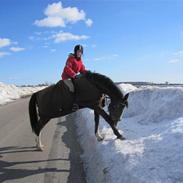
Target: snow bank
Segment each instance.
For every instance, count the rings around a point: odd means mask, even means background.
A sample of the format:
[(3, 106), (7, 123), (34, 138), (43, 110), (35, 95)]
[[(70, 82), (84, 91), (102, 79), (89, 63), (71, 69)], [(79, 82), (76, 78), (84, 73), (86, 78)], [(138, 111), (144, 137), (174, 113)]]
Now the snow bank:
[(134, 91), (138, 89), (134, 86), (130, 84), (124, 84), (122, 83), (118, 85), (118, 86), (124, 95), (133, 91)]
[[(118, 85), (124, 94), (130, 92), (129, 101), (129, 108), (125, 110), (122, 121), (118, 123), (118, 128), (122, 134), (127, 138), (123, 141), (117, 140), (111, 129), (103, 119), (100, 120), (100, 129), (101, 133), (105, 138), (103, 142), (98, 142), (94, 134), (94, 112), (88, 109), (84, 109), (76, 113), (76, 121), (79, 140), (84, 151), (82, 157), (85, 163), (84, 164), (88, 183), (159, 183), (163, 182), (170, 183), (183, 183), (183, 123), (183, 87), (168, 87), (166, 88), (150, 87), (137, 88), (131, 85), (126, 85), (122, 84)], [(24, 96), (29, 95), (43, 88), (44, 87), (17, 87), (14, 85), (7, 85), (0, 82), (0, 105)]]
[(18, 87), (14, 85), (11, 85), (5, 84), (1, 82), (0, 83), (0, 105), (2, 105), (17, 99), (31, 94), (35, 92), (44, 88), (45, 87)]
[(84, 152), (82, 156), (85, 162), (85, 168), (87, 172), (87, 179), (88, 183), (135, 183), (158, 183), (162, 182), (171, 183), (177, 182), (175, 183), (183, 182), (183, 118), (183, 87), (169, 87), (165, 88), (151, 87), (145, 87), (147, 88), (133, 89), (129, 97), (129, 108), (125, 110), (122, 121), (118, 124), (118, 128), (122, 134), (126, 137), (126, 141), (117, 140), (112, 131), (105, 121), (101, 118), (100, 123), (100, 130), (103, 135), (105, 134), (105, 140), (102, 142), (97, 142), (94, 133), (94, 116), (92, 111), (88, 109), (76, 113), (77, 117), (78, 135)]
[(136, 91), (137, 92), (131, 94), (129, 98), (129, 103), (130, 105), (129, 110), (126, 110), (125, 117), (138, 117), (141, 123), (147, 123), (152, 122), (156, 123), (166, 120), (172, 120), (179, 117), (183, 116), (183, 88), (181, 87), (177, 88), (173, 87), (162, 88), (154, 87), (148, 87), (150, 88), (140, 89)]

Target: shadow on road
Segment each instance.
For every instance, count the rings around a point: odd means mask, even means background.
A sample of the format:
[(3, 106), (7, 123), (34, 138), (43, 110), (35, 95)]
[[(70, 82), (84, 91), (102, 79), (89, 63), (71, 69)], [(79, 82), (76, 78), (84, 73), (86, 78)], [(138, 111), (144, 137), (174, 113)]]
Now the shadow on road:
[(6, 147), (0, 147), (0, 155), (13, 153), (24, 152), (29, 152), (36, 151), (36, 150), (35, 146), (26, 147), (12, 146), (8, 146)]
[(82, 151), (78, 142), (77, 141), (76, 129), (74, 118), (74, 114), (71, 115), (67, 116), (66, 121), (60, 122), (57, 124), (61, 126), (60, 127), (64, 126), (67, 130), (66, 131), (62, 137), (62, 140), (65, 144), (70, 150), (69, 158), (70, 162), (70, 172), (67, 183), (85, 183), (85, 175), (83, 170), (83, 166), (82, 162), (80, 158)]
[[(73, 114), (66, 117), (66, 120), (58, 122), (56, 130), (54, 136), (51, 151), (50, 149), (49, 155), (47, 159), (40, 159), (45, 156), (38, 154), (36, 161), (34, 156), (31, 157), (32, 153), (37, 150), (34, 146), (24, 147), (18, 146), (14, 146), (0, 147), (0, 182), (2, 183), (6, 181), (9, 182), (31, 176), (41, 174), (44, 176), (44, 183), (53, 183), (57, 182), (66, 183), (61, 181), (59, 177), (60, 175), (65, 173), (68, 177), (66, 181), (69, 183), (85, 183), (85, 175), (83, 169), (83, 165), (80, 158), (81, 150), (79, 145), (77, 141), (76, 131), (74, 123), (74, 114)], [(68, 149), (69, 154), (67, 157), (69, 158), (62, 158), (60, 151), (63, 149), (59, 146), (61, 141), (62, 140), (65, 145)], [(64, 167), (60, 166), (60, 165), (65, 163), (70, 164), (69, 168)], [(11, 157), (18, 155), (20, 157), (15, 160), (11, 161)], [(28, 161), (20, 161), (23, 159), (25, 160), (26, 157), (28, 157)], [(60, 129), (66, 129), (63, 134)], [(8, 155), (9, 160), (6, 160)]]
[[(61, 159), (53, 159), (29, 161), (6, 161), (2, 160), (3, 154), (4, 156), (7, 154), (11, 153), (24, 152), (24, 153), (33, 151), (33, 147), (21, 147), (13, 146), (9, 146), (7, 147), (1, 147), (0, 150), (0, 172), (0, 182), (9, 181), (10, 181), (14, 179), (18, 179), (33, 175), (40, 174), (44, 174), (47, 172), (68, 172), (68, 170), (63, 170), (55, 168), (40, 168), (36, 166), (36, 163), (39, 163), (53, 161), (67, 161), (69, 160)], [(26, 169), (21, 168), (21, 169), (13, 167), (14, 166), (23, 165), (30, 164), (35, 164), (35, 165), (34, 169)]]

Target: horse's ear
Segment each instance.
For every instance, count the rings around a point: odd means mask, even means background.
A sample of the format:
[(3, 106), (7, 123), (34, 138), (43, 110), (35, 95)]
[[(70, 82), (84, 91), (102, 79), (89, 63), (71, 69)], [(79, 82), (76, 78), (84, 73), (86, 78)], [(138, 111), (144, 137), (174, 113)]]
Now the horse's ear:
[(128, 93), (124, 96), (123, 101), (127, 101), (128, 97), (129, 97), (129, 93)]

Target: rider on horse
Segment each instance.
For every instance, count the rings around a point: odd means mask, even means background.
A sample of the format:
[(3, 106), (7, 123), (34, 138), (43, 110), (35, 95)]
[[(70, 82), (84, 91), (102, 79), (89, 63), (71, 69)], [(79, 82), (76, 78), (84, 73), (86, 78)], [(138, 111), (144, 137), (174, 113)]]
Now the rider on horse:
[[(63, 71), (62, 75), (62, 79), (67, 86), (69, 87), (70, 91), (74, 93), (74, 87), (72, 82), (71, 79), (75, 79), (80, 77), (81, 76), (77, 74), (79, 73), (83, 74), (87, 72), (87, 70), (86, 70), (82, 60), (83, 50), (83, 46), (81, 45), (76, 45), (74, 48), (74, 53), (69, 54), (68, 58), (67, 59), (66, 64)], [(80, 107), (75, 103), (74, 103), (72, 108), (73, 110), (74, 111), (75, 111)]]

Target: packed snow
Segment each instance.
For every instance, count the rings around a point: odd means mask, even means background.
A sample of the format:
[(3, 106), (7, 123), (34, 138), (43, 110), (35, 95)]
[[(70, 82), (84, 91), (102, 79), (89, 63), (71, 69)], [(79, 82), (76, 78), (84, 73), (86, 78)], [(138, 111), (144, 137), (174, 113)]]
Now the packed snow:
[(46, 86), (37, 87), (39, 86), (33, 87), (18, 87), (12, 84), (5, 84), (1, 82), (0, 83), (0, 105), (2, 105), (13, 101), (22, 97), (24, 97), (30, 95), (34, 92), (35, 92), (44, 88)]
[[(84, 162), (84, 166), (88, 183), (183, 183), (183, 108), (183, 87), (165, 87), (163, 88), (150, 86), (137, 88), (129, 84), (121, 84), (119, 86), (124, 94), (129, 93), (129, 107), (124, 112), (122, 120), (118, 124), (118, 128), (125, 138), (127, 139), (123, 141), (117, 139), (108, 125), (101, 117), (100, 122), (100, 131), (104, 138), (103, 142), (98, 142), (94, 134), (94, 116), (93, 111), (86, 109), (81, 110), (76, 113), (76, 123), (79, 141), (83, 149), (82, 158)], [(43, 88), (44, 87), (18, 87), (14, 85), (9, 85), (0, 83), (0, 105), (31, 94)]]
[(117, 140), (111, 129), (103, 119), (100, 120), (100, 131), (104, 138), (103, 142), (98, 142), (94, 134), (94, 116), (93, 111), (87, 109), (77, 112), (77, 122), (76, 120), (78, 134), (80, 143), (84, 151), (82, 157), (85, 163), (85, 167), (88, 183), (169, 183), (183, 183), (183, 87), (167, 87), (163, 88), (150, 86), (137, 88), (122, 84), (121, 86), (124, 93), (130, 92), (129, 99), (129, 107), (124, 112), (122, 120), (118, 124), (118, 128), (126, 139), (125, 141)]

